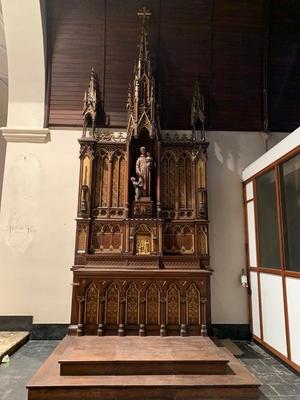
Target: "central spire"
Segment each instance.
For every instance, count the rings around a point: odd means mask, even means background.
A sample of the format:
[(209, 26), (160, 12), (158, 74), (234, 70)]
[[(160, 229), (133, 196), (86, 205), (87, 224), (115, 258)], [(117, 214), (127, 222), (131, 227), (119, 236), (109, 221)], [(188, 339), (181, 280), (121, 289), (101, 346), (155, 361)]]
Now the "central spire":
[(150, 55), (148, 41), (148, 36), (146, 26), (147, 21), (151, 15), (151, 13), (145, 6), (136, 13), (142, 19), (138, 58), (134, 71), (133, 87), (129, 85), (127, 109), (128, 109), (128, 128), (127, 126), (128, 135), (137, 138), (142, 130), (145, 129), (148, 131), (150, 138), (154, 138), (157, 134), (157, 130), (159, 126), (156, 109), (155, 90), (155, 81), (152, 75)]
[(146, 28), (146, 22), (150, 17), (152, 15), (150, 11), (144, 6), (141, 10), (138, 11), (137, 15), (142, 19), (141, 36), (139, 47), (139, 52), (138, 63), (137, 67), (141, 78), (143, 73), (145, 73), (150, 76), (151, 75), (151, 71), (150, 56), (148, 46), (148, 40)]

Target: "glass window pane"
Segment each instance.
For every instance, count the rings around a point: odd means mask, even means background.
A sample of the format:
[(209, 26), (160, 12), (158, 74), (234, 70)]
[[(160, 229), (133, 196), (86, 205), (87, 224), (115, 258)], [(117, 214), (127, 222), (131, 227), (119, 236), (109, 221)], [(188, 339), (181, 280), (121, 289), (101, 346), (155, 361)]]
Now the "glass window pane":
[(281, 183), (282, 205), (285, 250), (286, 266), (287, 270), (300, 271), (300, 153), (291, 159), (282, 164), (280, 169), (281, 171)]
[(260, 263), (260, 267), (280, 268), (280, 258), (279, 247), (278, 226), (276, 200), (275, 171), (272, 170), (260, 176), (256, 179), (256, 183), (257, 205), (259, 236)]

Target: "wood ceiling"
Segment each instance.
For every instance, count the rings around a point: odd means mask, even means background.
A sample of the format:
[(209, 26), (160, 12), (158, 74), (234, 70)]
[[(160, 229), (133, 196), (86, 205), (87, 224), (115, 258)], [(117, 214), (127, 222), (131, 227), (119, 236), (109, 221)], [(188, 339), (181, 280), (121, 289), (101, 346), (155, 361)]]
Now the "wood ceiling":
[[(269, 117), (269, 129), (274, 130), (289, 131), (300, 125), (299, 89), (300, 59), (299, 45), (300, 35), (300, 2), (281, 0), (272, 1), (267, 9), (264, 0), (63, 0), (48, 0), (47, 11), (49, 96), (48, 101), (48, 122), (50, 126), (82, 126), (82, 98), (89, 81), (90, 67), (94, 67), (99, 79), (99, 90), (105, 115), (100, 125), (111, 127), (126, 127), (126, 107), (128, 84), (133, 80), (133, 67), (137, 57), (137, 46), (140, 30), (140, 22), (135, 13), (145, 4), (153, 13), (149, 23), (149, 35), (152, 63), (157, 81), (160, 85), (162, 102), (161, 121), (163, 129), (190, 129), (190, 109), (195, 81), (199, 79), (206, 101), (207, 129), (252, 131), (263, 130), (264, 117)], [(264, 112), (263, 90), (264, 86), (264, 71), (268, 72), (268, 116)], [(299, 22), (291, 27), (291, 21)], [(267, 54), (267, 64), (263, 64)]]

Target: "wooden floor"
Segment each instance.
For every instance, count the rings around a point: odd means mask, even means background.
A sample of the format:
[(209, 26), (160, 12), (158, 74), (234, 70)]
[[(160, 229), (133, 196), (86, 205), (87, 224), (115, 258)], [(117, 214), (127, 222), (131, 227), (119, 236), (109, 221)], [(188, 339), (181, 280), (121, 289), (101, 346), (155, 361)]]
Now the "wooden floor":
[(28, 400), (41, 400), (82, 399), (87, 400), (102, 399), (187, 399), (214, 398), (257, 398), (259, 382), (248, 371), (239, 360), (235, 359), (229, 352), (215, 346), (208, 337), (97, 337), (93, 336), (73, 337), (67, 336), (31, 380), (28, 385)]

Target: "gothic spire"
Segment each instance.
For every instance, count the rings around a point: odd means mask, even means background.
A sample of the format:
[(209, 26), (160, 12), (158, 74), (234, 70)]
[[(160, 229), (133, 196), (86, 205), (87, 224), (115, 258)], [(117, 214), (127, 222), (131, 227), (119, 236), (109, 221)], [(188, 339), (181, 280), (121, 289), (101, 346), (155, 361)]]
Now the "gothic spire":
[(195, 84), (194, 93), (192, 102), (191, 113), (191, 121), (193, 137), (193, 140), (196, 140), (196, 131), (200, 131), (201, 136), (201, 140), (205, 140), (205, 111), (204, 96), (201, 94), (200, 89), (199, 81), (197, 80)]
[(132, 88), (129, 89), (127, 106), (128, 110), (128, 127), (127, 129), (129, 137), (134, 136), (136, 139), (144, 128), (148, 131), (150, 137), (153, 138), (157, 135), (157, 131), (159, 127), (159, 123), (156, 113), (156, 94), (154, 77), (152, 76), (148, 37), (146, 26), (146, 22), (151, 15), (150, 11), (145, 6), (136, 14), (142, 19), (141, 32), (139, 44), (138, 60), (135, 66), (135, 73)]
[(94, 135), (95, 124), (97, 112), (97, 90), (96, 75), (93, 68), (91, 70), (90, 80), (89, 84), (88, 91), (85, 91), (83, 102), (83, 137), (87, 136), (86, 135), (86, 130), (89, 123), (90, 119), (92, 123), (92, 129), (90, 132), (90, 136)]

